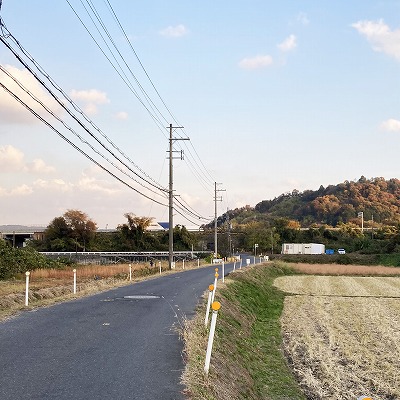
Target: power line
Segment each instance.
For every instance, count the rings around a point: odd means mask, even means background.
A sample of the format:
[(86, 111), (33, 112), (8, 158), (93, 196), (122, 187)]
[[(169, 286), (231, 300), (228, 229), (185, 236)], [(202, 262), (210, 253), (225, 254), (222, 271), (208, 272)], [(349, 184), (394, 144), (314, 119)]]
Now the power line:
[(34, 110), (28, 105), (18, 96), (10, 90), (2, 83), (0, 81), (0, 86), (9, 94), (22, 105), (38, 119), (55, 132), (65, 141), (69, 144), (76, 150), (82, 154), (93, 163), (123, 184), (136, 192), (142, 196), (158, 204), (166, 207), (166, 205), (152, 198), (141, 192), (129, 184), (124, 181), (106, 168), (90, 156), (71, 141), (50, 123), (41, 116)]
[[(44, 81), (40, 78), (20, 56), (1, 36), (0, 41), (11, 51), (18, 60), (35, 78), (41, 85), (62, 108), (97, 142), (116, 159), (138, 177), (147, 183), (161, 191), (166, 191), (160, 185), (150, 182), (151, 181), (156, 182), (152, 179), (148, 180), (149, 176), (145, 174), (147, 178), (143, 177), (129, 167), (95, 136), (66, 106), (47, 86)], [(25, 50), (15, 38), (10, 33), (10, 37), (18, 46), (28, 58), (36, 67), (42, 75), (46, 77), (53, 87), (57, 89), (63, 96), (74, 108), (77, 111), (107, 140), (110, 144), (126, 158), (126, 157), (114, 143), (96, 126), (92, 122), (69, 97), (51, 78), (29, 54)], [(143, 173), (143, 171), (134, 164), (133, 165)]]
[[(88, 10), (81, 1), (84, 8), (96, 29), (121, 71), (121, 73), (107, 55), (77, 12), (71, 4), (69, 0), (66, 0), (70, 7), (99, 49), (126, 85), (139, 101), (146, 110), (163, 134), (163, 122), (154, 114), (156, 109), (165, 122), (167, 122), (167, 120), (161, 113), (154, 104), (128, 65), (105, 26), (98, 15), (98, 13), (94, 13), (99, 22), (111, 42), (138, 86), (142, 92), (148, 104), (148, 107), (134, 88), (128, 77), (120, 64), (117, 60), (112, 50), (103, 36), (90, 14)], [(149, 109), (152, 108), (153, 112)]]
[[(2, 33), (13, 41), (23, 53), (42, 75), (44, 75), (54, 88), (62, 94), (65, 99), (70, 103), (74, 110), (84, 117), (85, 120), (99, 133), (121, 154), (139, 170), (144, 175), (148, 177), (151, 181), (155, 182), (115, 145), (82, 111), (65, 93), (22, 46), (19, 42), (6, 28), (2, 20), (0, 19)], [(22, 59), (18, 53), (3, 40), (2, 41), (14, 55), (31, 73), (48, 92), (86, 132), (118, 161), (141, 179), (161, 191), (165, 193), (165, 189), (160, 187), (159, 183), (153, 184), (134, 171), (128, 166), (112, 151), (105, 146), (68, 108), (64, 107), (58, 98), (26, 63)], [(127, 75), (122, 71), (121, 65), (116, 61), (121, 70), (122, 74), (118, 70), (98, 44), (96, 40), (82, 21), (81, 21), (100, 49), (129, 88), (131, 88), (140, 102), (144, 105), (147, 110), (157, 124), (160, 125), (161, 121), (157, 116), (146, 107), (139, 95), (137, 94), (129, 80), (129, 85), (123, 77)], [(156, 93), (171, 116), (175, 119), (164, 101), (161, 97), (158, 91), (133, 48), (109, 1), (107, 2), (113, 13), (129, 44)], [(87, 2), (92, 10), (98, 21), (105, 31), (111, 42), (126, 65), (127, 64), (121, 53), (117, 48), (103, 21), (100, 17), (92, 2)], [(193, 174), (204, 183), (207, 183), (201, 176), (201, 169), (195, 158), (188, 148), (188, 152), (193, 158), (196, 167), (188, 160), (191, 166)], [(135, 79), (143, 94), (149, 104), (153, 104), (159, 115), (164, 119), (160, 111), (140, 84), (129, 67), (127, 66), (132, 75)], [(105, 157), (88, 142), (78, 135), (77, 137), (84, 143), (90, 146), (92, 150), (102, 157), (121, 172), (127, 174)], [(200, 218), (198, 214), (194, 213), (181, 203), (179, 207), (184, 213), (188, 213)], [(106, 42), (92, 18), (91, 19), (102, 38)], [(204, 166), (195, 148), (192, 146), (200, 162)], [(108, 49), (116, 60), (114, 54), (107, 44)], [(58, 120), (67, 128), (63, 120)], [(138, 183), (135, 179), (128, 175), (126, 175)], [(143, 185), (148, 191), (150, 189)], [(67, 0), (74, 12), (75, 11)], [(85, 6), (87, 13), (89, 11)], [(81, 20), (78, 14), (77, 17)], [(179, 212), (182, 216), (186, 217)]]
[[(133, 53), (158, 97), (175, 122), (177, 122), (177, 120), (174, 116), (161, 96), (154, 83), (151, 79), (148, 73), (129, 39), (116, 13), (108, 0), (104, 0), (108, 6), (110, 13), (114, 19)], [(122, 54), (116, 45), (100, 14), (97, 10), (92, 1), (86, 0), (95, 17), (106, 34), (112, 44), (128, 69), (148, 101), (155, 107), (158, 113), (162, 116), (160, 111), (139, 82), (127, 64)], [(192, 165), (191, 171), (198, 180), (203, 182), (208, 181), (206, 184), (207, 189), (206, 190), (211, 192), (209, 186), (213, 184), (214, 179), (205, 167), (192, 143), (191, 146), (202, 166), (199, 165), (186, 143), (185, 144), (187, 149), (197, 167)], [(68, 0), (66, 0), (80, 21), (105, 56), (105, 52), (101, 48), (101, 47), (89, 30), (89, 29)], [(100, 32), (89, 12), (86, 6), (83, 5), (83, 1), (81, 0), (81, 4), (82, 4), (110, 52), (112, 53), (112, 51), (105, 41), (104, 37)], [(106, 58), (110, 61), (108, 57)], [(119, 63), (117, 64), (121, 67)]]

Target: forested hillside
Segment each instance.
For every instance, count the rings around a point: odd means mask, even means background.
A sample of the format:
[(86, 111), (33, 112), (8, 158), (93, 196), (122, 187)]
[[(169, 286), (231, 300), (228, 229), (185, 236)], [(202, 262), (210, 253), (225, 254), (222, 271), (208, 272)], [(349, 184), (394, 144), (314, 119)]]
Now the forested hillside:
[(338, 223), (354, 222), (360, 225), (359, 213), (363, 213), (365, 224), (390, 225), (396, 225), (400, 223), (400, 180), (395, 178), (387, 180), (381, 177), (368, 179), (363, 176), (357, 181), (347, 181), (334, 185), (330, 185), (325, 188), (321, 186), (317, 191), (307, 190), (301, 193), (297, 190), (282, 194), (272, 200), (263, 200), (254, 207), (245, 207), (240, 209), (232, 210), (220, 217), (218, 223), (222, 224), (228, 220), (243, 224), (252, 221), (267, 221), (272, 222), (280, 218), (285, 218), (299, 222), (301, 227), (308, 227), (314, 224), (336, 227)]

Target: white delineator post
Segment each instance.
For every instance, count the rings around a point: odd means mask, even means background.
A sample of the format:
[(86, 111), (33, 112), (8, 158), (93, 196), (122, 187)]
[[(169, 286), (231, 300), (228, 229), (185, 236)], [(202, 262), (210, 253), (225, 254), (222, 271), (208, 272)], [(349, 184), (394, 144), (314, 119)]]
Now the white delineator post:
[(223, 260), (222, 263), (222, 282), (224, 282), (224, 274), (225, 276), (224, 271), (224, 267), (225, 265)]
[(76, 294), (77, 289), (76, 282), (76, 269), (73, 269), (73, 294)]
[(216, 271), (215, 274), (214, 287), (212, 297), (212, 302), (214, 302), (215, 294), (217, 286), (217, 282), (218, 278), (219, 275), (217, 271), (218, 271), (218, 268), (216, 268), (215, 271)]
[(160, 260), (159, 262), (159, 272), (161, 275), (162, 271), (162, 265)]
[(234, 261), (233, 270), (234, 272), (236, 269), (236, 261)]
[(211, 357), (212, 350), (215, 331), (216, 323), (218, 312), (221, 306), (219, 302), (213, 302), (212, 305), (212, 311), (213, 309), (210, 328), (208, 343), (206, 354), (205, 364), (204, 369), (204, 370), (207, 376), (208, 375)]
[(185, 260), (183, 258), (183, 269), (185, 269)]
[(242, 269), (242, 261), (244, 260), (240, 259), (240, 269)]
[(27, 271), (25, 274), (26, 276), (26, 282), (25, 299), (25, 306), (28, 306), (29, 302), (29, 280), (30, 272)]
[(200, 265), (200, 259), (197, 259), (197, 267), (201, 266)]
[(212, 285), (209, 285), (209, 289), (207, 305), (205, 319), (205, 326), (209, 325), (208, 324), (209, 313), (211, 304), (212, 296), (214, 288), (214, 285), (210, 284)]
[(130, 263), (129, 266), (129, 280), (132, 281), (132, 267)]

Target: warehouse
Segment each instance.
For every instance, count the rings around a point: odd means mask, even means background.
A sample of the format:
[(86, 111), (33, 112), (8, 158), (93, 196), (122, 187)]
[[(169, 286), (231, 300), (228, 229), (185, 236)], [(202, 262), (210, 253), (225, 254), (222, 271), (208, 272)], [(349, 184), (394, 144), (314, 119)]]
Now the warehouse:
[(325, 246), (324, 244), (312, 243), (306, 243), (308, 244), (300, 243), (284, 243), (282, 246), (282, 254), (324, 254), (325, 252)]

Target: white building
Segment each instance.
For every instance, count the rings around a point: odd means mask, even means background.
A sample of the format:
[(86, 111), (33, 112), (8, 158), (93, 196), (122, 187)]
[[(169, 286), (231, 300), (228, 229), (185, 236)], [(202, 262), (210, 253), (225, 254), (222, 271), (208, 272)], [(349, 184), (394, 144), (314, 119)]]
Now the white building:
[(308, 244), (300, 243), (284, 243), (282, 246), (282, 254), (324, 254), (325, 252), (325, 246), (324, 244), (312, 243), (306, 243)]

